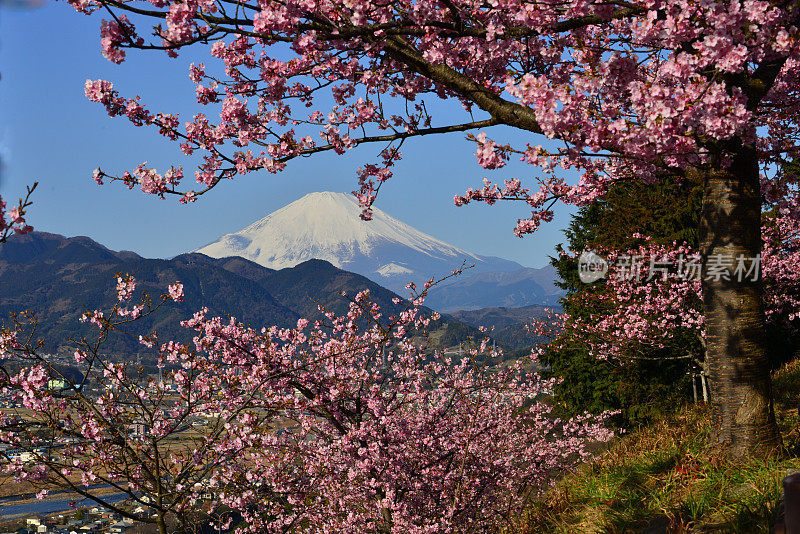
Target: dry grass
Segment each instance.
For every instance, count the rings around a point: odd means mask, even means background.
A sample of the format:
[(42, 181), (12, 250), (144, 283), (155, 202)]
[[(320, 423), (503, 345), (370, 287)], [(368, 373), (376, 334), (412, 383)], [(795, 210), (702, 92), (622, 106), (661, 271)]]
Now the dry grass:
[(710, 432), (710, 414), (704, 407), (688, 407), (677, 415), (663, 420), (621, 438), (609, 449), (562, 479), (538, 501), (531, 504), (519, 518), (512, 531), (527, 533), (672, 533), (697, 532), (770, 533), (772, 528), (781, 496), (781, 481), (788, 469), (800, 469), (800, 432), (797, 406), (800, 399), (800, 360), (789, 364), (774, 375), (776, 414), (787, 451), (784, 457), (761, 457), (735, 462), (719, 456), (707, 445)]

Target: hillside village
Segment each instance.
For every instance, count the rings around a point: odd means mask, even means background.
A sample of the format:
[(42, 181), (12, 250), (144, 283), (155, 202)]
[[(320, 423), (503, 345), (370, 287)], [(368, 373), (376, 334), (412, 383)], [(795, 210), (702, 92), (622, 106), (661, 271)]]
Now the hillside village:
[[(32, 514), (22, 514), (18, 517), (14, 517), (5, 521), (0, 516), (0, 530), (5, 534), (144, 534), (157, 531), (155, 525), (139, 522), (134, 522), (123, 518), (121, 514), (99, 507), (83, 508), (71, 513), (59, 513), (50, 515)], [(137, 513), (146, 513), (145, 508), (141, 507), (131, 507)], [(12, 530), (8, 528), (18, 526)]]

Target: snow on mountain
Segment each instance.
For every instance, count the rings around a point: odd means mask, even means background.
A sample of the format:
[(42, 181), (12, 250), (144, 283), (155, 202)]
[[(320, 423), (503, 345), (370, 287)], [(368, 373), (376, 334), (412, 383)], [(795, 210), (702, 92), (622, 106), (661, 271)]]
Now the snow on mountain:
[(376, 272), (384, 277), (388, 277), (393, 275), (404, 274), (409, 274), (413, 273), (413, 271), (401, 265), (392, 262), (383, 266), (376, 270)]
[(451, 245), (422, 232), (374, 207), (372, 221), (363, 221), (360, 217), (361, 209), (352, 195), (332, 192), (315, 192), (307, 195), (270, 214), (240, 231), (222, 236), (216, 241), (195, 251), (214, 257), (240, 256), (272, 269), (288, 268), (313, 258), (326, 260), (340, 268), (363, 275), (388, 288), (398, 290), (410, 281), (421, 282), (432, 276), (444, 276), (464, 263), (477, 265), (469, 274), (492, 271), (514, 271), (523, 268), (519, 263), (499, 258), (479, 256)]

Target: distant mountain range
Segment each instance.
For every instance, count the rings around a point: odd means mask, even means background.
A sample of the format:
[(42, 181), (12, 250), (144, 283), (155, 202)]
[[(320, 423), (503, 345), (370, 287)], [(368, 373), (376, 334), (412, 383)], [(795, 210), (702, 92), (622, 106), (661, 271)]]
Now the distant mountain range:
[(505, 307), (548, 306), (556, 305), (564, 292), (554, 284), (558, 273), (549, 265), (538, 269), (526, 268), (505, 272), (487, 272), (470, 275), (469, 269), (459, 277), (444, 282), (440, 285), (432, 288), (425, 304), (442, 312), (453, 312), (459, 310), (472, 310), (490, 307)]
[[(534, 341), (519, 328), (530, 313), (538, 313), (541, 305), (554, 305), (562, 293), (554, 284), (557, 275), (552, 267), (529, 269), (509, 260), (476, 255), (443, 242), (375, 209), (373, 221), (360, 220), (360, 208), (352, 196), (340, 193), (311, 193), (236, 233), (225, 236), (194, 253), (182, 254), (171, 259), (146, 259), (131, 251), (113, 251), (87, 237), (68, 237), (40, 232), (14, 237), (0, 247), (0, 321), (8, 325), (7, 315), (24, 310), (35, 312), (38, 320), (36, 337), (46, 339), (45, 351), (53, 351), (73, 345), (67, 338), (95, 335), (94, 326), (78, 323), (79, 316), (88, 309), (107, 308), (115, 301), (114, 282), (118, 272), (135, 275), (139, 288), (158, 298), (175, 279), (185, 284), (186, 300), (181, 303), (168, 302), (157, 313), (133, 324), (132, 336), (116, 336), (104, 346), (109, 353), (132, 354), (145, 350), (137, 343), (138, 335), (157, 330), (163, 339), (190, 340), (193, 334), (178, 324), (204, 306), (214, 315), (229, 314), (254, 327), (294, 325), (299, 317), (319, 318), (318, 304), (338, 313), (346, 311), (349, 302), (340, 293), (352, 295), (367, 288), (387, 317), (401, 310), (392, 299), (410, 294), (403, 288), (410, 280), (420, 284), (432, 276), (443, 277), (465, 262), (473, 268), (430, 289), (425, 305), (443, 312), (463, 311), (456, 318), (446, 315), (437, 328), (436, 339), (448, 347), (476, 334), (477, 318), (494, 320), (498, 314), (515, 318), (507, 325), (480, 323), (496, 327), (497, 341), (518, 349)], [(481, 311), (489, 306), (503, 311), (498, 313)], [(507, 310), (528, 306), (520, 312)], [(471, 314), (462, 310), (478, 310)]]
[(515, 262), (501, 258), (477, 255), (451, 245), (422, 232), (376, 208), (371, 221), (363, 221), (360, 217), (361, 209), (352, 195), (330, 192), (310, 193), (237, 232), (225, 235), (196, 251), (215, 258), (239, 256), (271, 269), (292, 267), (313, 258), (325, 260), (340, 268), (360, 274), (379, 284), (403, 295), (407, 294), (403, 287), (410, 281), (420, 284), (434, 276), (440, 279), (464, 263), (475, 266), (459, 277), (431, 290), (426, 304), (440, 311), (500, 306), (520, 306), (554, 303), (562, 294), (554, 284), (556, 273), (550, 266), (539, 269), (526, 268)]
[(535, 319), (545, 319), (551, 307), (536, 305), (520, 307), (494, 307), (471, 310), (463, 310), (452, 313), (451, 317), (468, 325), (476, 327), (482, 326), (491, 329), (491, 336), (499, 342), (513, 349), (521, 349), (530, 347), (545, 340), (541, 337), (529, 332), (526, 327)]
[[(8, 314), (28, 310), (35, 312), (38, 320), (36, 337), (46, 339), (45, 351), (53, 352), (73, 345), (67, 339), (96, 335), (96, 327), (78, 322), (80, 315), (88, 309), (108, 309), (115, 301), (115, 278), (118, 273), (127, 273), (137, 277), (137, 297), (142, 289), (155, 298), (165, 292), (167, 285), (179, 279), (184, 284), (186, 299), (182, 303), (169, 302), (155, 314), (135, 323), (130, 336), (115, 336), (103, 347), (108, 353), (133, 354), (147, 351), (137, 343), (137, 335), (157, 330), (163, 339), (191, 340), (192, 333), (178, 324), (204, 306), (214, 315), (229, 314), (254, 327), (277, 325), (284, 327), (294, 325), (299, 317), (319, 318), (318, 303), (339, 314), (347, 309), (349, 303), (339, 292), (351, 295), (367, 288), (386, 316), (399, 312), (400, 306), (391, 302), (397, 295), (360, 275), (342, 270), (323, 260), (308, 260), (290, 268), (273, 270), (239, 257), (215, 259), (201, 254), (183, 254), (169, 260), (143, 258), (134, 252), (110, 250), (87, 237), (68, 238), (54, 234), (35, 232), (24, 236), (15, 236), (0, 246), (0, 322), (9, 326)], [(444, 339), (451, 342), (475, 333), (475, 329), (446, 319), (442, 324)]]

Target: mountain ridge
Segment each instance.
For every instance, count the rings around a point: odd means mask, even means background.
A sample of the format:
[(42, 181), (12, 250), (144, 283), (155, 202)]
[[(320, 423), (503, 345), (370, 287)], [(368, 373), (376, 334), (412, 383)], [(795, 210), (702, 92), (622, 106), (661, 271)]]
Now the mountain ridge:
[(133, 324), (128, 337), (122, 336), (108, 341), (107, 350), (119, 354), (146, 352), (137, 342), (138, 336), (156, 329), (163, 338), (189, 342), (193, 333), (178, 324), (203, 307), (208, 307), (211, 315), (230, 315), (256, 328), (274, 325), (290, 328), (302, 316), (311, 320), (322, 318), (318, 304), (338, 314), (346, 313), (349, 302), (340, 292), (352, 295), (366, 288), (387, 317), (402, 310), (402, 304), (392, 302), (398, 295), (357, 274), (344, 271), (322, 260), (311, 260), (295, 267), (276, 271), (239, 257), (216, 259), (200, 254), (182, 254), (170, 259), (147, 259), (133, 253), (114, 251), (86, 237), (69, 238), (56, 234), (34, 233), (24, 236), (15, 236), (0, 246), (0, 322), (10, 327), (9, 314), (27, 309), (37, 313), (37, 336), (50, 341), (43, 349), (53, 352), (70, 348), (68, 338), (93, 337), (98, 332), (94, 326), (77, 322), (80, 315), (89, 309), (107, 309), (117, 300), (114, 287), (117, 274), (132, 274), (137, 280), (136, 299), (143, 289), (155, 297), (165, 292), (167, 285), (179, 280), (185, 285), (185, 302), (166, 302), (158, 312)]

